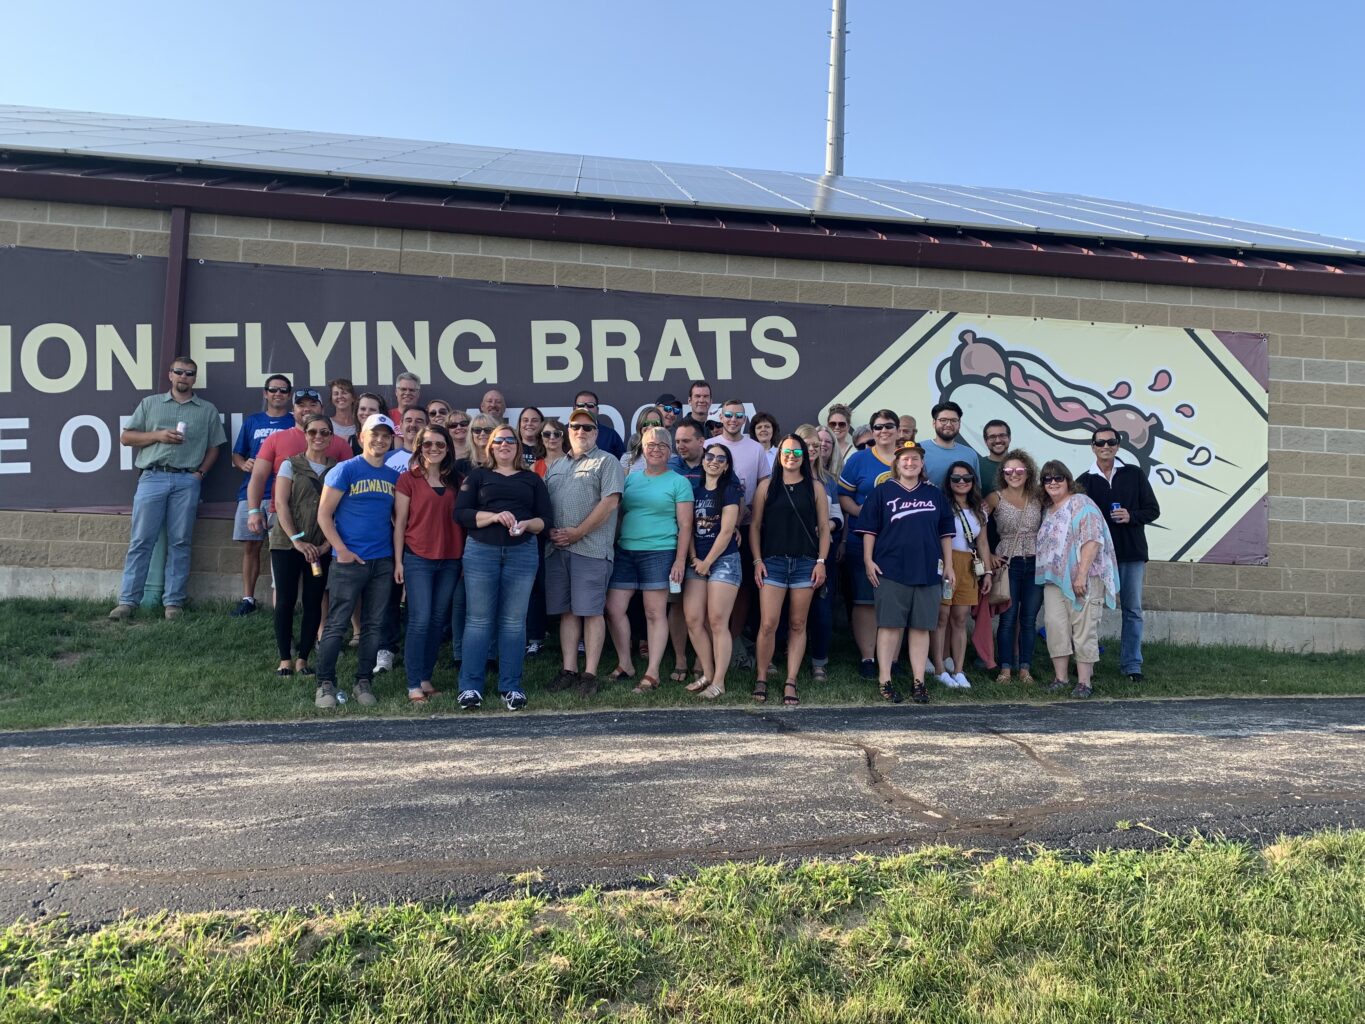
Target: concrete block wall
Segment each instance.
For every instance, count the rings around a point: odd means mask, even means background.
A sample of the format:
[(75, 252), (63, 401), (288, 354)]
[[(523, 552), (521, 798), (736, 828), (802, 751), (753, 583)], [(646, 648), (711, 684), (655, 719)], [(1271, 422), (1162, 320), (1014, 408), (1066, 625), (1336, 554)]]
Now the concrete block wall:
[[(1146, 606), (1174, 637), (1217, 625), (1216, 636), (1282, 645), (1365, 647), (1365, 300), (727, 255), (196, 214), (190, 219), (190, 258), (450, 277), (483, 281), (595, 288), (649, 293), (892, 308), (930, 308), (974, 313), (1265, 332), (1270, 338), (1270, 565), (1262, 567), (1153, 562), (1147, 576)], [(164, 254), (168, 216), (157, 212), (0, 199), (0, 243), (106, 252)], [(51, 543), (27, 538), (0, 538), (0, 565), (59, 570)], [(235, 573), (240, 563), (229, 540), (196, 557), (196, 574)]]

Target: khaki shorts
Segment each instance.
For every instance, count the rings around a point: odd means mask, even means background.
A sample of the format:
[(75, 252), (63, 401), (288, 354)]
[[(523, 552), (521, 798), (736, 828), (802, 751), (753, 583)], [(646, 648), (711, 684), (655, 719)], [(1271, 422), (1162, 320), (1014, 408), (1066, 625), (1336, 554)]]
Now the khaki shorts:
[(1087, 592), (1079, 609), (1074, 608), (1057, 585), (1050, 583), (1044, 585), (1044, 618), (1048, 651), (1051, 657), (1064, 657), (1074, 653), (1077, 662), (1094, 664), (1099, 661), (1098, 633), (1104, 605), (1104, 592), (1103, 581), (1092, 577), (1088, 582)]
[(942, 605), (959, 606), (976, 606), (980, 600), (980, 584), (972, 569), (973, 555), (969, 552), (961, 552), (955, 550), (951, 552), (953, 566), (956, 578), (955, 588), (950, 599), (942, 600)]

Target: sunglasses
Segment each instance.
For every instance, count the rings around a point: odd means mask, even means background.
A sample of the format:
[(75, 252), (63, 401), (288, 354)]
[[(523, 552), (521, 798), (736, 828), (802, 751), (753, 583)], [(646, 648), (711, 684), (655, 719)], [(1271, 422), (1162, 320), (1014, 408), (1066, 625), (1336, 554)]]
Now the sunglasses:
[(650, 419), (642, 422), (641, 426), (644, 428), (657, 427), (662, 427), (662, 422), (654, 419)]
[(679, 403), (675, 403), (671, 404), (664, 404), (660, 407), (665, 410), (673, 413), (676, 415), (680, 413), (682, 409), (682, 405)]
[(437, 407), (427, 409), (427, 411), (429, 416), (444, 416), (449, 414), (449, 409)]
[(968, 483), (974, 482), (974, 477), (966, 475), (953, 475), (948, 478), (953, 484)]
[(597, 429), (595, 425), (591, 424), (576, 423), (568, 425), (570, 430), (583, 432), (584, 431), (594, 431)]
[(724, 463), (728, 463), (728, 456), (722, 453), (709, 452), (703, 455), (703, 461), (716, 461)]
[(869, 441), (865, 441), (863, 442), (855, 444), (855, 450), (865, 450), (872, 447), (873, 442)]
[(1092, 441), (1092, 446), (1101, 448), (1112, 447), (1119, 447), (1120, 441), (1116, 438), (1112, 439), (1103, 439)]
[(425, 450), (427, 449), (434, 450), (444, 450), (447, 446), (444, 441), (436, 440), (438, 441), (422, 441), (420, 447)]
[(740, 419), (744, 418), (746, 414), (742, 412), (723, 412), (721, 415), (726, 419)]
[(170, 372), (176, 376), (187, 377), (193, 377), (197, 376), (197, 370), (190, 370), (178, 368), (172, 368)]
[(451, 429), (457, 429), (468, 428), (470, 424), (470, 420), (460, 420), (456, 421), (448, 421), (447, 426)]
[(849, 425), (847, 421), (836, 421), (830, 420), (828, 422), (828, 426), (835, 429), (843, 429), (848, 427)]
[(514, 438), (502, 437), (492, 438), (490, 445), (495, 446), (516, 445), (520, 443)]
[(871, 429), (875, 431), (888, 430), (895, 430), (899, 429), (899, 424), (894, 422), (884, 422), (882, 423), (872, 424)]
[(295, 394), (295, 400), (312, 400), (321, 403), (321, 397), (318, 391), (310, 389), (300, 389)]
[(556, 440), (561, 438), (565, 435), (563, 431), (549, 430), (541, 431), (541, 437), (545, 439), (554, 439)]
[(573, 408), (580, 409), (595, 410), (600, 406), (595, 402), (579, 402)]
[(306, 435), (310, 437), (315, 437), (324, 438), (333, 436), (333, 431), (323, 429), (321, 430), (309, 430), (305, 431)]
[(800, 456), (804, 455), (804, 449), (798, 448), (782, 448), (779, 453), (784, 456)]
[(1022, 468), (1011, 468), (1002, 470), (1003, 475), (1010, 476), (1023, 476), (1027, 474), (1027, 470)]
[(278, 386), (272, 386), (265, 389), (269, 394), (289, 394), (292, 390), (292, 388), (287, 386), (282, 387)]
[(1044, 484), (1067, 483), (1065, 476), (1054, 475), (1044, 475), (1041, 479)]
[(471, 428), (471, 432), (477, 434), (485, 434), (490, 433), (492, 428), (484, 427), (480, 427), (476, 428)]

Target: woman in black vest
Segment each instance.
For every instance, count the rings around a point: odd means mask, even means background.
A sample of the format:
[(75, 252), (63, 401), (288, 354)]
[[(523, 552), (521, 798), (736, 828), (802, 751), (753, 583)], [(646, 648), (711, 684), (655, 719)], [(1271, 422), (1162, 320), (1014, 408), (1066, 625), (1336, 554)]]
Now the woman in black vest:
[(767, 676), (774, 651), (775, 637), (784, 604), (790, 591), (788, 614), (787, 667), (783, 705), (799, 705), (796, 679), (805, 653), (807, 617), (814, 592), (825, 583), (825, 564), (831, 542), (827, 491), (816, 484), (807, 443), (797, 434), (787, 434), (779, 443), (774, 474), (760, 481), (754, 495), (750, 539), (755, 580), (760, 592), (760, 629), (756, 647), (757, 675), (753, 697), (759, 703), (767, 701)]

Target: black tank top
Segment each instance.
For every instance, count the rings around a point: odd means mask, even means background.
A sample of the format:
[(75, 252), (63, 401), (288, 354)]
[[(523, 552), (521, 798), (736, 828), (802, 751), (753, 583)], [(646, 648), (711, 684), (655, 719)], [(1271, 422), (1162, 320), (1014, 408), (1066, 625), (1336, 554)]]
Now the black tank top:
[(780, 471), (770, 477), (762, 527), (762, 556), (818, 557), (818, 527), (816, 519), (816, 506), (811, 483), (804, 480), (792, 485), (784, 484)]

